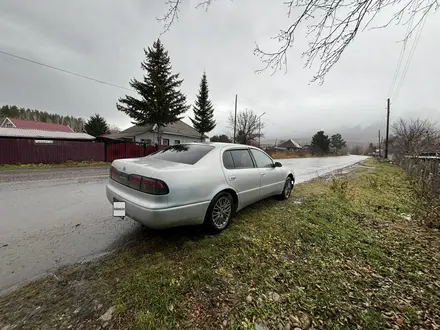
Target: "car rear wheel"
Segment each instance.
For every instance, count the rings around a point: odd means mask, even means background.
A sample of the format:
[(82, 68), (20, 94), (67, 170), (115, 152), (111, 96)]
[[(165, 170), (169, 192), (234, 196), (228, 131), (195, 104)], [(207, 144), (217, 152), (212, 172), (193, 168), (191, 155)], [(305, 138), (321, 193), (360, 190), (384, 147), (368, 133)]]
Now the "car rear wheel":
[(234, 202), (233, 198), (231, 194), (227, 192), (221, 192), (215, 196), (211, 202), (205, 217), (205, 226), (211, 231), (217, 233), (222, 231), (227, 228), (230, 223), (233, 214), (234, 208)]
[(287, 177), (285, 181), (285, 184), (282, 193), (279, 195), (279, 199), (284, 200), (288, 199), (290, 197), (292, 189), (293, 189), (293, 181), (291, 177)]

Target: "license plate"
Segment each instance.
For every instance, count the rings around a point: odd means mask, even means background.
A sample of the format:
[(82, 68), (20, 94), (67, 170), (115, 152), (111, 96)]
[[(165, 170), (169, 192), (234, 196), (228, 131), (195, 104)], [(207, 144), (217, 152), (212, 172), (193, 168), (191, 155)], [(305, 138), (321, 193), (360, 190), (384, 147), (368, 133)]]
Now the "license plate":
[(121, 201), (117, 201), (116, 199), (113, 199), (113, 216), (116, 217), (125, 217), (126, 215), (126, 208), (125, 210), (126, 203)]

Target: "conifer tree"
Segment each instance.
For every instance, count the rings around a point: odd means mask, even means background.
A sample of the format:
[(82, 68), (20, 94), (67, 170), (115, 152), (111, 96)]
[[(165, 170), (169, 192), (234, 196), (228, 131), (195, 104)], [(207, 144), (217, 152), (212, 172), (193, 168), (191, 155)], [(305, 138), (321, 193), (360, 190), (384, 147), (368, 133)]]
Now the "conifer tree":
[(190, 118), (194, 127), (196, 131), (200, 133), (201, 142), (205, 134), (211, 131), (215, 128), (216, 124), (213, 113), (214, 111), (213, 105), (209, 99), (209, 89), (207, 80), (206, 73), (204, 72), (201, 79), (199, 91), (197, 98), (193, 107), (194, 115), (194, 119)]
[(141, 68), (146, 72), (141, 82), (133, 78), (130, 82), (131, 87), (139, 94), (139, 98), (126, 95), (125, 99), (120, 97), (117, 109), (124, 112), (133, 119), (132, 123), (140, 126), (151, 125), (157, 129), (157, 133), (158, 145), (161, 141), (161, 134), (164, 127), (181, 119), (183, 114), (190, 108), (186, 103), (186, 97), (179, 89), (184, 79), (179, 79), (179, 74), (173, 74), (170, 58), (159, 38), (150, 49), (144, 50), (146, 58), (141, 64)]

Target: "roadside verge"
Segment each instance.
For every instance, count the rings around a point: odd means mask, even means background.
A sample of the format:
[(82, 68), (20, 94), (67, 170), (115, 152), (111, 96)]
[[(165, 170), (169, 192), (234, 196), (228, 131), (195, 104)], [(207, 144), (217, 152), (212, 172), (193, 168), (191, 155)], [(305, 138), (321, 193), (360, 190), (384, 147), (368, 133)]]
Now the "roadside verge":
[(438, 231), (423, 229), (411, 221), (413, 193), (406, 175), (395, 165), (368, 160), (375, 168), (358, 168), (345, 177), (316, 180), (296, 186), (291, 199), (284, 202), (269, 200), (259, 203), (239, 213), (228, 230), (217, 236), (206, 235), (198, 228), (179, 228), (163, 232), (144, 231), (141, 236), (116, 254), (101, 262), (68, 267), (57, 274), (28, 285), (0, 299), (0, 326), (24, 327), (28, 329), (55, 328), (76, 329), (83, 328), (188, 329), (192, 328), (211, 329), (293, 329), (359, 327), (370, 329), (394, 327), (413, 328), (433, 328), (439, 319), (440, 291), (439, 253), (440, 235)]
[(82, 167), (110, 166), (111, 162), (95, 161), (82, 161), (78, 162), (70, 161), (69, 162), (59, 163), (51, 163), (45, 164), (41, 163), (27, 164), (0, 164), (0, 171), (5, 170), (33, 169), (59, 168)]

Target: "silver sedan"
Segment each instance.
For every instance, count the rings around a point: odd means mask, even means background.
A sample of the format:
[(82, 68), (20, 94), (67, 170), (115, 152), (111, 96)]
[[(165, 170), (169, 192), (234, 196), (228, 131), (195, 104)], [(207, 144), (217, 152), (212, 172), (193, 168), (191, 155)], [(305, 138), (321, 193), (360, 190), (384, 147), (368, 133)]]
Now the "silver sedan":
[(294, 172), (273, 159), (261, 149), (252, 146), (224, 143), (189, 143), (171, 146), (146, 157), (114, 160), (111, 166), (109, 180), (106, 187), (107, 197), (110, 203), (125, 202), (125, 215), (147, 227), (159, 229), (178, 226), (205, 224), (211, 231), (220, 232), (228, 226), (234, 213), (255, 202), (275, 195), (282, 199), (288, 199), (295, 182)]

